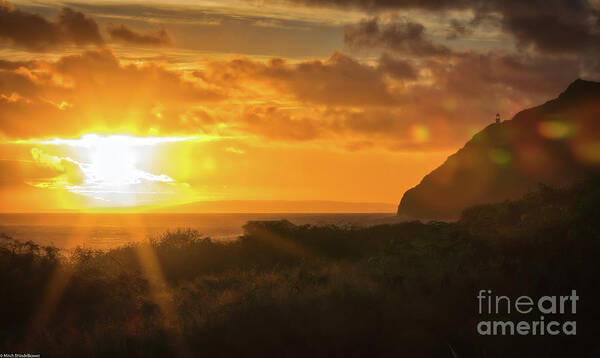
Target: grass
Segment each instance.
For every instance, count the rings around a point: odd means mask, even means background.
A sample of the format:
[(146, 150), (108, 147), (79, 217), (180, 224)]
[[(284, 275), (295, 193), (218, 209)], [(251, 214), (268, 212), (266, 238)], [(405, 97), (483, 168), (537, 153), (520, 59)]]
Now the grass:
[[(2, 352), (36, 352), (46, 356), (167, 356), (388, 357), (416, 357), (593, 356), (599, 353), (597, 340), (600, 309), (595, 303), (600, 297), (598, 274), (600, 247), (600, 182), (594, 179), (570, 189), (541, 188), (520, 200), (466, 209), (458, 223), (415, 222), (359, 228), (297, 226), (285, 221), (247, 223), (244, 235), (234, 242), (216, 242), (192, 230), (169, 232), (143, 243), (100, 252), (81, 248), (69, 253), (2, 236), (0, 252), (0, 342)], [(581, 298), (577, 316), (578, 336), (482, 337), (474, 331), (478, 320), (476, 294), (481, 289), (491, 289), (496, 293), (513, 297), (569, 294), (575, 288)]]

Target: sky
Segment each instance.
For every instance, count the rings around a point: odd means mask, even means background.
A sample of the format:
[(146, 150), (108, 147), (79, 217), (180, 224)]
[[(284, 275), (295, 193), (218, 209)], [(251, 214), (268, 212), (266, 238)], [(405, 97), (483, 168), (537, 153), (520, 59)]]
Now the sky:
[(0, 212), (38, 212), (163, 207), (198, 201), (229, 200), (321, 200), (374, 203), (397, 203), (405, 192), (457, 150), (478, 131), (494, 121), (496, 113), (509, 120), (518, 111), (551, 100), (576, 79), (600, 80), (600, 0), (458, 0), (287, 0), (160, 1), (0, 1)]

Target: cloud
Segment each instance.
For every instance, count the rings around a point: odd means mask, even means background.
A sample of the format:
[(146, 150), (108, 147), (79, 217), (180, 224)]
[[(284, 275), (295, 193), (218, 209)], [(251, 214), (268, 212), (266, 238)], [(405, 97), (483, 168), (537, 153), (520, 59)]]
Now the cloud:
[(358, 8), (373, 11), (395, 9), (407, 9), (416, 8), (430, 10), (442, 10), (460, 8), (464, 8), (469, 6), (476, 1), (474, 0), (409, 0), (292, 0), (292, 2), (315, 6), (324, 6), (347, 7)]
[(355, 152), (363, 150), (372, 148), (374, 145), (374, 143), (370, 141), (353, 141), (345, 145), (344, 149), (348, 151), (349, 152)]
[(0, 160), (0, 172), (4, 174), (0, 178), (0, 190), (6, 187), (21, 187), (26, 184), (37, 187), (55, 187), (58, 185), (79, 185), (83, 183), (84, 178), (83, 173), (78, 163), (69, 158), (52, 155), (38, 148), (31, 148), (29, 159), (13, 160)]
[(60, 14), (58, 23), (64, 34), (65, 40), (69, 40), (78, 45), (94, 44), (99, 45), (103, 43), (103, 40), (100, 34), (98, 26), (96, 22), (82, 13), (68, 8), (63, 8), (61, 14)]
[(408, 61), (395, 58), (385, 53), (380, 57), (378, 66), (381, 71), (397, 79), (402, 80), (413, 80), (417, 79), (418, 75), (416, 68)]
[(420, 56), (443, 56), (451, 54), (451, 50), (443, 45), (435, 44), (425, 35), (425, 28), (422, 24), (410, 21), (406, 19), (394, 19), (388, 22), (383, 22), (380, 17), (375, 17), (368, 20), (364, 20), (357, 24), (351, 25), (347, 25), (344, 29), (344, 42), (348, 47), (358, 49), (367, 48), (378, 48), (393, 51), (399, 53)]
[[(297, 109), (273, 105), (266, 106), (254, 105), (244, 113), (244, 130), (271, 139), (301, 141), (323, 140), (338, 144), (351, 151), (379, 147), (394, 151), (435, 150), (452, 148), (469, 138), (484, 125), (493, 121), (497, 111), (507, 120), (518, 111), (544, 102), (558, 95), (578, 74), (577, 61), (572, 59), (549, 59), (496, 52), (480, 53), (466, 52), (449, 61), (442, 59), (429, 61), (421, 65), (420, 70), (431, 74), (422, 81), (403, 86), (395, 86), (395, 90), (387, 89), (394, 99), (388, 107), (370, 106), (366, 104), (351, 106), (330, 105), (324, 108)], [(377, 67), (381, 71), (388, 71), (395, 60), (383, 57)], [(400, 62), (399, 69), (405, 64)]]
[(598, 9), (594, 9), (587, 0), (557, 0), (543, 1), (538, 0), (525, 2), (519, 1), (497, 2), (497, 8), (502, 14), (501, 22), (504, 29), (513, 35), (518, 43), (522, 46), (533, 45), (538, 51), (553, 54), (562, 54), (566, 53), (577, 54), (600, 49), (600, 27), (598, 23)]
[(254, 133), (266, 138), (278, 140), (291, 141), (300, 141), (313, 140), (320, 136), (327, 135), (324, 130), (325, 128), (316, 121), (306, 117), (296, 115), (272, 106), (248, 106), (244, 111), (240, 119), (240, 123), (241, 129), (248, 133)]
[(41, 51), (64, 45), (100, 45), (104, 42), (100, 33), (97, 22), (81, 13), (68, 8), (63, 8), (56, 22), (52, 22), (39, 15), (16, 9), (7, 1), (3, 0), (0, 4), (0, 39), (11, 45), (37, 51)]
[(456, 39), (464, 36), (473, 33), (473, 29), (469, 23), (455, 19), (451, 19), (449, 24), (446, 36), (446, 39)]
[(120, 62), (110, 50), (96, 50), (63, 57), (57, 60), (6, 65), (0, 72), (0, 134), (10, 138), (36, 138), (52, 136), (77, 136), (84, 133), (116, 133), (143, 135), (189, 135), (204, 134), (229, 138), (241, 138), (295, 143), (318, 142), (353, 151), (372, 148), (383, 148), (397, 151), (447, 149), (462, 143), (500, 112), (505, 119), (517, 111), (538, 104), (555, 96), (580, 74), (577, 59), (508, 53), (497, 51), (483, 53), (465, 52), (448, 57), (428, 57), (419, 61), (386, 54), (374, 62), (363, 62), (338, 52), (326, 59), (309, 59), (294, 63), (280, 57), (262, 61), (240, 57), (229, 60), (206, 61), (202, 69), (192, 72), (170, 70), (154, 63), (137, 65)]
[(120, 131), (133, 134), (167, 131), (194, 130), (199, 128), (184, 115), (198, 106), (223, 99), (223, 94), (197, 81), (186, 79), (182, 72), (170, 70), (156, 64), (128, 65), (120, 63), (110, 50), (94, 50), (75, 55), (65, 56), (55, 61), (40, 61), (11, 70), (0, 71), (0, 102), (0, 134), (12, 138), (22, 138), (78, 135), (88, 131)]
[(15, 70), (19, 68), (20, 67), (28, 67), (34, 62), (32, 61), (12, 61), (8, 60), (0, 59), (0, 70)]
[(108, 27), (108, 32), (112, 40), (115, 41), (136, 45), (149, 46), (169, 46), (173, 44), (172, 38), (163, 25), (156, 32), (140, 33), (135, 31), (124, 25), (116, 26), (113, 25)]
[(34, 182), (53, 178), (61, 174), (60, 171), (50, 167), (44, 166), (32, 160), (8, 160), (0, 159), (0, 180), (0, 189), (7, 187), (19, 186), (24, 185), (25, 181)]
[[(470, 32), (474, 26), (478, 26), (483, 18), (497, 21), (503, 30), (510, 34), (520, 46), (531, 46), (541, 53), (556, 54), (573, 54), (588, 53), (592, 49), (598, 52), (600, 45), (600, 7), (589, 0), (493, 0), (489, 1), (471, 0), (461, 0), (457, 1), (447, 0), (352, 0), (348, 1), (336, 0), (292, 0), (292, 2), (321, 7), (348, 7), (357, 8), (376, 13), (395, 10), (420, 10), (431, 13), (443, 14), (450, 10), (470, 10), (474, 15), (474, 19), (469, 23), (451, 22), (450, 37)], [(399, 38), (401, 43), (407, 43), (405, 37), (410, 37), (420, 31), (418, 26), (406, 24), (389, 26), (379, 30), (377, 22), (372, 19), (349, 27), (350, 43), (357, 42), (364, 44), (372, 43), (390, 46), (389, 41), (395, 37)]]
[(49, 154), (42, 150), (35, 147), (31, 149), (31, 155), (34, 161), (41, 166), (55, 171), (59, 174), (51, 178), (45, 179), (38, 179), (34, 181), (25, 181), (35, 186), (46, 186), (44, 187), (60, 185), (79, 185), (83, 184), (85, 177), (80, 163), (68, 157), (60, 157)]
[[(492, 51), (487, 53), (468, 52), (461, 55), (453, 62), (449, 64), (443, 61), (430, 62), (428, 66), (434, 77), (438, 88), (443, 88), (449, 92), (465, 96), (474, 100), (485, 100), (493, 94), (503, 99), (523, 97), (540, 100), (559, 93), (571, 82), (579, 76), (579, 68), (577, 59), (561, 58), (548, 58), (536, 56), (510, 54)], [(482, 90), (487, 91), (482, 94)]]
[[(302, 102), (329, 105), (364, 106), (386, 106), (393, 105), (395, 101), (386, 84), (383, 70), (375, 66), (364, 64), (339, 52), (335, 52), (325, 61), (313, 59), (294, 64), (288, 63), (285, 59), (275, 58), (265, 62), (259, 62), (244, 58), (240, 58), (229, 61), (217, 61), (210, 63), (205, 71), (196, 72), (196, 76), (208, 82), (239, 89), (245, 93), (252, 93), (252, 88), (243, 87), (257, 84), (285, 96), (291, 95), (294, 99)], [(409, 63), (403, 70), (409, 75)]]

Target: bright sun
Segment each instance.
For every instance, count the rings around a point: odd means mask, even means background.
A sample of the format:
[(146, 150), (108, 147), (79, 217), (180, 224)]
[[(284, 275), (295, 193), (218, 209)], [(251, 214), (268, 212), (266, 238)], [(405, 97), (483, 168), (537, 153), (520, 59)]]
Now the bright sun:
[(47, 146), (69, 147), (76, 156), (56, 156), (47, 153), (43, 150), (35, 149), (35, 159), (62, 171), (66, 174), (55, 178), (48, 182), (31, 184), (40, 187), (61, 187), (69, 191), (103, 201), (110, 205), (137, 205), (164, 199), (178, 189), (178, 183), (166, 173), (155, 174), (140, 168), (142, 162), (151, 161), (150, 155), (154, 152), (153, 147), (160, 144), (197, 139), (190, 137), (139, 137), (123, 135), (113, 135), (105, 136), (94, 134), (87, 134), (75, 139), (68, 139), (56, 138), (49, 140), (31, 140), (30, 143)]
[(141, 170), (136, 167), (138, 157), (145, 154), (144, 148), (161, 143), (180, 141), (185, 139), (176, 137), (137, 137), (120, 135), (104, 136), (89, 134), (75, 140), (67, 140), (71, 145), (75, 144), (86, 149), (90, 159), (80, 165), (85, 178), (85, 183), (95, 187), (99, 190), (112, 190), (145, 182), (174, 182), (168, 175), (157, 175)]
[(136, 160), (136, 155), (133, 147), (126, 141), (122, 140), (106, 139), (108, 140), (97, 141), (93, 147), (91, 156), (91, 160), (86, 173), (88, 178), (95, 182), (99, 182), (109, 186), (121, 186), (134, 184), (139, 181), (139, 170), (135, 168)]

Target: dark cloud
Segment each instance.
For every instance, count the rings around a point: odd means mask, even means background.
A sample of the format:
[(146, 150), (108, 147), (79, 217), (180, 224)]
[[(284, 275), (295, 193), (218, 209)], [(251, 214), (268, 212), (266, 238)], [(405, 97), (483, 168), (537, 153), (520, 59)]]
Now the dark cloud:
[(65, 41), (71, 41), (78, 45), (94, 44), (99, 45), (103, 43), (103, 40), (96, 22), (82, 13), (68, 8), (63, 8), (59, 18), (58, 26), (62, 31)]
[(532, 45), (540, 52), (556, 54), (567, 53), (580, 53), (599, 48), (600, 44), (600, 27), (597, 22), (594, 24), (593, 18), (598, 19), (598, 13), (594, 12), (587, 0), (552, 0), (548, 1), (535, 0), (531, 1), (515, 1), (499, 2), (497, 8), (503, 15), (501, 20), (503, 28), (514, 36), (520, 46)]
[(447, 29), (446, 39), (454, 39), (468, 35), (473, 32), (473, 28), (471, 26), (473, 22), (469, 23), (462, 21), (457, 20), (453, 18), (450, 22), (448, 30)]
[(303, 102), (332, 105), (363, 106), (389, 106), (395, 104), (395, 99), (389, 92), (384, 80), (385, 73), (378, 67), (365, 64), (339, 52), (334, 52), (330, 58), (324, 61), (318, 60), (307, 60), (294, 65), (290, 64), (284, 59), (276, 58), (264, 63), (251, 60), (247, 58), (241, 58), (230, 61), (210, 63), (206, 71), (196, 72), (196, 76), (210, 83), (232, 88), (240, 89), (240, 84), (255, 82), (261, 82), (284, 94), (291, 94), (296, 99)]
[(108, 28), (108, 32), (112, 40), (136, 45), (149, 46), (169, 46), (174, 42), (164, 26), (161, 26), (156, 32), (142, 33), (137, 32), (123, 25), (118, 26), (111, 26)]
[(0, 70), (14, 70), (19, 68), (20, 67), (26, 67), (30, 66), (33, 62), (34, 61), (12, 61), (8, 60), (0, 59)]
[(44, 50), (67, 44), (84, 45), (99, 45), (103, 43), (97, 23), (92, 19), (79, 12), (67, 8), (63, 8), (56, 23), (49, 21), (39, 15), (15, 9), (9, 2), (3, 0), (0, 4), (0, 38), (12, 45), (38, 51)]
[(394, 0), (290, 0), (293, 2), (316, 6), (322, 6), (349, 7), (370, 10), (368, 11), (373, 11), (393, 9), (409, 9), (414, 8), (430, 10), (441, 10), (461, 8), (466, 8), (472, 6), (474, 3), (483, 2), (479, 0)]
[(577, 59), (557, 58), (550, 58), (493, 52), (481, 53), (468, 52), (458, 56), (456, 62), (449, 64), (443, 61), (429, 63), (428, 67), (435, 79), (437, 86), (444, 88), (449, 92), (479, 100), (488, 98), (492, 93), (499, 98), (508, 98), (521, 96), (542, 99), (557, 94), (580, 75)]
[(354, 49), (369, 48), (378, 48), (393, 51), (399, 53), (420, 56), (430, 56), (449, 55), (452, 51), (443, 45), (435, 44), (432, 41), (425, 33), (425, 28), (422, 24), (409, 21), (406, 19), (394, 19), (388, 22), (383, 22), (378, 16), (368, 20), (364, 20), (357, 24), (351, 25), (347, 25), (344, 29), (344, 41), (347, 46)]
[(378, 68), (383, 72), (391, 76), (396, 79), (403, 80), (412, 80), (417, 79), (418, 75), (417, 70), (411, 63), (407, 61), (394, 58), (388, 54), (383, 54), (380, 58)]
[(378, 68), (362, 64), (346, 55), (336, 52), (326, 62), (318, 61), (309, 61), (301, 63), (292, 71), (286, 70), (275, 63), (265, 74), (277, 84), (280, 84), (296, 93), (298, 99), (312, 102), (345, 105), (365, 104), (370, 105), (382, 105), (386, 106), (394, 103), (394, 99), (390, 94), (385, 84), (382, 80), (382, 73)]
[[(484, 19), (494, 18), (498, 20), (502, 28), (513, 36), (519, 45), (524, 46), (531, 45), (540, 52), (555, 54), (574, 54), (587, 52), (592, 48), (597, 51), (600, 46), (600, 20), (598, 7), (594, 7), (589, 0), (492, 0), (488, 1), (476, 0), (427, 0), (423, 1), (413, 0), (293, 0), (291, 1), (316, 6), (354, 7), (374, 12), (389, 10), (416, 9), (443, 13), (448, 10), (471, 10), (475, 16), (472, 22), (466, 23), (451, 21), (449, 34), (450, 38), (469, 32)], [(362, 43), (380, 45), (387, 42), (385, 38), (401, 42), (407, 42), (402, 34), (418, 34), (420, 30), (414, 25), (402, 25), (397, 28), (389, 27), (390, 36), (383, 36), (373, 19), (354, 26), (349, 29), (361, 30), (353, 36)], [(365, 33), (380, 34), (373, 40), (367, 40)], [(400, 38), (394, 40), (395, 35)]]

